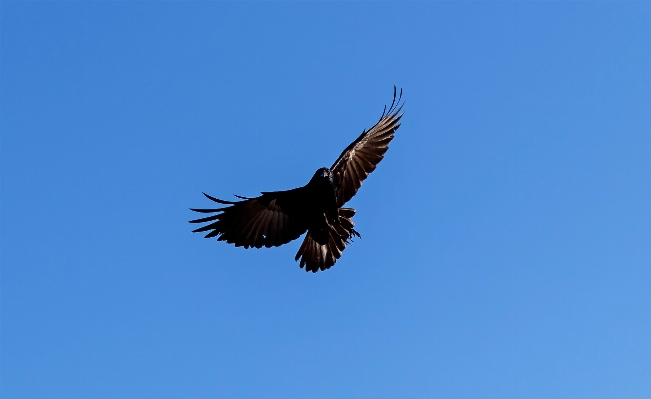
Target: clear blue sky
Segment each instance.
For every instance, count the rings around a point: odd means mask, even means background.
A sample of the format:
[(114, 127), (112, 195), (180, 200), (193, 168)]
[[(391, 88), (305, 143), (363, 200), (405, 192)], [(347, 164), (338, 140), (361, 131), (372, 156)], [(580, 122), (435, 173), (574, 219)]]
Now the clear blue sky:
[[(283, 3), (3, 2), (1, 6), (1, 207), (2, 398), (651, 398), (651, 3)], [(293, 259), (300, 241), (274, 249), (244, 250), (191, 233), (189, 208), (209, 205), (201, 191), (224, 198), (303, 186), (318, 167), (331, 165), (344, 147), (378, 119), (395, 86), (404, 88), (405, 117), (386, 157), (350, 204), (358, 210), (355, 220), (363, 239), (354, 241), (334, 268), (320, 274), (305, 273)]]

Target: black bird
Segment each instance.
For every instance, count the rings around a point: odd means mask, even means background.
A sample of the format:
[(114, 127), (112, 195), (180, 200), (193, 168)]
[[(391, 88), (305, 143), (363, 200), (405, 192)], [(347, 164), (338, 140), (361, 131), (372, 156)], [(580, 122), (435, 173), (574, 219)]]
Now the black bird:
[(192, 223), (210, 223), (192, 232), (209, 232), (204, 238), (212, 238), (239, 246), (260, 248), (282, 245), (298, 238), (307, 230), (306, 236), (294, 260), (300, 259), (300, 267), (312, 272), (323, 271), (334, 265), (353, 236), (361, 237), (353, 227), (354, 209), (343, 207), (357, 192), (363, 181), (383, 158), (388, 146), (400, 124), (402, 90), (397, 98), (395, 85), (393, 101), (389, 108), (384, 110), (380, 119), (370, 130), (364, 132), (343, 151), (331, 168), (324, 167), (317, 170), (307, 185), (287, 191), (263, 192), (261, 196), (250, 198), (235, 195), (242, 201), (225, 201), (203, 193), (210, 200), (227, 206), (213, 209), (190, 209), (202, 213), (215, 213), (210, 216), (190, 221)]

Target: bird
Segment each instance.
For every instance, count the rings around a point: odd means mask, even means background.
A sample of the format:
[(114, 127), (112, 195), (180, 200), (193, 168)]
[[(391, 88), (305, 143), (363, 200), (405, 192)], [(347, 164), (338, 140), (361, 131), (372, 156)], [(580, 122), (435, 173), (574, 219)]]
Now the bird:
[(379, 121), (371, 128), (362, 132), (351, 144), (346, 147), (331, 167), (320, 167), (305, 186), (283, 191), (263, 192), (257, 198), (234, 195), (239, 200), (227, 201), (203, 193), (208, 199), (223, 206), (209, 209), (189, 208), (195, 212), (212, 215), (190, 221), (190, 223), (208, 223), (192, 231), (196, 233), (208, 232), (204, 238), (213, 238), (245, 249), (280, 246), (294, 240), (307, 233), (295, 257), (295, 261), (300, 260), (299, 266), (309, 272), (325, 271), (333, 266), (353, 239), (362, 237), (354, 228), (353, 217), (357, 210), (343, 206), (357, 193), (363, 182), (383, 158), (403, 116), (402, 88), (398, 94), (394, 85), (393, 100), (389, 108), (385, 106)]

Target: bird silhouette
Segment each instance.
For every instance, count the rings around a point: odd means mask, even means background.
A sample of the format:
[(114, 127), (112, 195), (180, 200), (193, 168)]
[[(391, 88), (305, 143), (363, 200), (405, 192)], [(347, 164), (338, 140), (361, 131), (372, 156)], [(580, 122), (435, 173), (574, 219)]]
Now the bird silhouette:
[(284, 191), (262, 192), (260, 196), (251, 198), (235, 195), (240, 201), (225, 201), (203, 193), (208, 199), (225, 206), (211, 209), (190, 209), (196, 212), (213, 214), (206, 217), (189, 221), (192, 223), (209, 223), (192, 231), (194, 232), (209, 232), (204, 236), (247, 248), (280, 246), (298, 238), (308, 231), (294, 259), (300, 261), (300, 267), (315, 273), (333, 266), (353, 237), (362, 237), (354, 228), (353, 218), (356, 209), (343, 207), (357, 192), (363, 182), (383, 158), (394, 135), (400, 124), (402, 105), (402, 89), (398, 97), (395, 85), (393, 99), (390, 108), (385, 108), (378, 122), (370, 129), (364, 132), (345, 149), (330, 168), (324, 167), (317, 170), (306, 186)]

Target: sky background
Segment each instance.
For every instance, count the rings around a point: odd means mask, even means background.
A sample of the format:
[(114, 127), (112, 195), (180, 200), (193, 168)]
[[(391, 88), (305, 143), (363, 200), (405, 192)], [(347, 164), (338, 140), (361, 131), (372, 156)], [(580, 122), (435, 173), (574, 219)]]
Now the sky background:
[[(3, 2), (1, 6), (1, 396), (9, 398), (651, 398), (651, 3), (574, 2), (570, 3), (411, 3)], [(304, 185), (318, 167), (329, 166), (362, 129), (372, 127), (392, 97), (394, 84), (404, 89), (405, 116), (386, 157), (349, 204), (357, 209), (356, 227), (364, 238), (351, 244), (334, 267), (325, 272), (305, 273), (293, 259), (300, 241), (274, 249), (244, 250), (191, 233), (189, 208), (210, 206), (201, 191), (226, 199)]]

